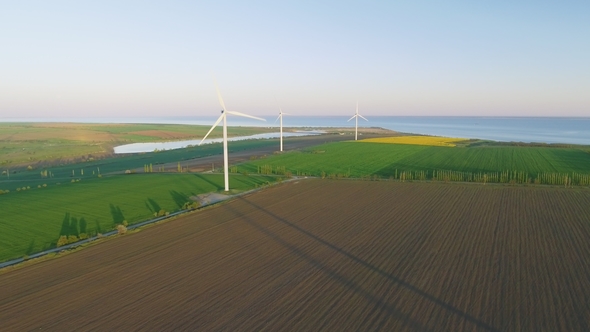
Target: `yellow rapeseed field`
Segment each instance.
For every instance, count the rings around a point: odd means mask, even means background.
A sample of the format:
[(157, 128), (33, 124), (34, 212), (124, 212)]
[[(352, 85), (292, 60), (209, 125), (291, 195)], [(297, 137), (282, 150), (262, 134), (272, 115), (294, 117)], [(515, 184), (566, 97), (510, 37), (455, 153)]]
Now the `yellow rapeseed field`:
[(437, 137), (429, 136), (398, 136), (396, 137), (392, 137), (374, 138), (361, 140), (361, 142), (380, 143), (401, 144), (427, 145), (432, 146), (445, 146), (452, 147), (456, 146), (455, 142), (466, 140), (462, 138)]

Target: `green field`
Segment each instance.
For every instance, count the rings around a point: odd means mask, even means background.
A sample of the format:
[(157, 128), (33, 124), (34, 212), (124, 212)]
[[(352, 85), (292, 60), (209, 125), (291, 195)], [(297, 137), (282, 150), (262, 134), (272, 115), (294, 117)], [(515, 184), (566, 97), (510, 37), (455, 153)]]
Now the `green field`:
[[(85, 233), (94, 234), (114, 229), (116, 218), (119, 223), (125, 220), (131, 224), (145, 220), (161, 209), (172, 213), (188, 201), (187, 197), (202, 193), (220, 191), (223, 179), (221, 175), (205, 175), (177, 172), (177, 165), (185, 166), (189, 160), (222, 153), (222, 144), (218, 143), (195, 147), (148, 153), (114, 156), (109, 158), (92, 160), (47, 167), (17, 168), (0, 169), (0, 230), (0, 262), (56, 246), (58, 238), (63, 231), (66, 215), (79, 224), (81, 220), (87, 225)], [(276, 177), (265, 177), (232, 175), (231, 188), (238, 190), (250, 189), (268, 182), (276, 181)], [(230, 152), (259, 148), (277, 144), (275, 140), (248, 140), (232, 142), (229, 147)], [(153, 172), (146, 175), (143, 171), (145, 165), (152, 165)], [(138, 170), (136, 174), (123, 175), (128, 170)], [(165, 172), (158, 172), (166, 164)]]
[[(171, 212), (179, 210), (188, 201), (190, 196), (223, 190), (223, 174), (192, 174), (188, 173), (170, 174), (159, 174), (153, 173), (124, 175), (89, 179), (83, 179), (79, 182), (49, 185), (42, 189), (34, 188), (0, 196), (0, 255), (0, 262), (36, 252), (55, 246), (58, 239), (63, 233), (64, 220), (67, 216), (77, 224), (77, 232), (82, 233), (82, 223), (86, 225), (86, 233), (90, 235), (114, 229), (116, 225), (122, 223), (124, 219), (131, 224), (148, 219), (161, 210)], [(246, 190), (277, 180), (273, 177), (232, 175), (229, 180), (232, 190)]]
[[(18, 188), (30, 186), (32, 188), (45, 184), (49, 185), (60, 183), (69, 182), (73, 179), (85, 179), (96, 178), (99, 172), (104, 175), (112, 173), (123, 173), (127, 170), (139, 169), (139, 173), (143, 171), (144, 165), (152, 165), (152, 168), (156, 173), (161, 165), (168, 164), (166, 171), (176, 172), (178, 162), (183, 166), (188, 160), (213, 155), (218, 155), (222, 153), (222, 143), (216, 143), (194, 147), (156, 152), (117, 156), (109, 158), (48, 167), (35, 167), (29, 170), (25, 168), (7, 168), (10, 174), (5, 173), (6, 169), (0, 169), (0, 190), (8, 190), (12, 193)], [(229, 153), (245, 150), (276, 145), (278, 140), (264, 140), (249, 140), (230, 142)], [(41, 171), (47, 171), (47, 176), (42, 176)]]
[[(0, 190), (10, 192), (0, 195), (0, 262), (55, 246), (58, 238), (70, 229), (73, 221), (79, 234), (84, 224), (88, 235), (111, 230), (124, 220), (131, 224), (148, 219), (160, 210), (171, 212), (177, 210), (194, 195), (221, 190), (222, 176), (190, 173), (177, 173), (177, 164), (184, 167), (190, 160), (223, 153), (221, 144), (211, 144), (199, 147), (121, 156), (70, 163), (54, 166), (9, 169), (9, 174), (0, 174)], [(239, 165), (233, 172), (269, 175), (305, 175), (340, 178), (344, 177), (410, 180), (430, 180), (519, 183), (590, 185), (590, 150), (586, 147), (555, 147), (478, 145), (450, 147), (372, 143), (349, 141), (325, 144), (304, 150), (275, 154)], [(232, 175), (231, 189), (244, 190), (274, 181), (275, 177)], [(229, 147), (232, 152), (276, 145), (276, 140), (250, 140), (233, 142)], [(153, 173), (143, 173), (146, 165), (152, 166)], [(137, 174), (123, 175), (128, 170)], [(166, 164), (165, 172), (158, 172)]]
[[(131, 143), (181, 140), (202, 138), (210, 128), (209, 126), (161, 124), (89, 124), (67, 123), (0, 123), (0, 168), (45, 164), (51, 161), (59, 161), (68, 162), (86, 160), (100, 156), (111, 155), (113, 146)], [(246, 136), (260, 133), (276, 131), (276, 129), (259, 127), (233, 127), (227, 132), (231, 136)], [(222, 137), (222, 130), (220, 126), (210, 134), (210, 138)]]
[(548, 174), (568, 174), (573, 177), (590, 175), (590, 152), (581, 148), (571, 148), (487, 146), (469, 147), (446, 147), (392, 144), (358, 142), (340, 142), (326, 144), (302, 151), (295, 151), (273, 156), (263, 160), (257, 160), (241, 165), (239, 169), (252, 173), (267, 173), (272, 167), (272, 173), (279, 173), (289, 172), (295, 175), (350, 177), (363, 177), (376, 176), (380, 178), (399, 178), (403, 172), (411, 173), (414, 179), (419, 178), (418, 174), (424, 174), (426, 180), (448, 171), (475, 175), (488, 174), (488, 182), (509, 182), (507, 181), (490, 181), (495, 173), (509, 172), (508, 179), (509, 181), (517, 171), (516, 179), (522, 175), (532, 182), (537, 178), (541, 179)]

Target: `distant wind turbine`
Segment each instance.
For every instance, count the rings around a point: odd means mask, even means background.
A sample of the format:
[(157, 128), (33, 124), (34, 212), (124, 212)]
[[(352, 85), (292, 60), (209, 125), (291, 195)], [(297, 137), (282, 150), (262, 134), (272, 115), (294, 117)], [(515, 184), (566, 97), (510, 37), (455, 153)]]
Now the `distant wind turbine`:
[(347, 122), (353, 119), (354, 118), (356, 118), (355, 123), (355, 140), (357, 140), (358, 134), (358, 117), (360, 117), (365, 120), (368, 121), (367, 119), (358, 113), (358, 100), (357, 102), (355, 115), (348, 120)]
[(291, 114), (283, 112), (279, 106), (279, 115), (277, 119), (275, 122), (280, 119), (280, 150), (282, 153), (283, 149), (283, 122), (282, 124), (283, 116), (284, 114), (289, 115)]
[(245, 114), (244, 113), (227, 111), (222, 98), (218, 87), (216, 83), (215, 84), (219, 101), (222, 108), (221, 115), (208, 132), (199, 144), (199, 147), (207, 137), (219, 123), (223, 120), (223, 142), (224, 164), (224, 173), (225, 187), (225, 191), (229, 191), (229, 185), (228, 162), (228, 151), (227, 128), (227, 114), (229, 114), (251, 118), (263, 121), (267, 121), (265, 119)]

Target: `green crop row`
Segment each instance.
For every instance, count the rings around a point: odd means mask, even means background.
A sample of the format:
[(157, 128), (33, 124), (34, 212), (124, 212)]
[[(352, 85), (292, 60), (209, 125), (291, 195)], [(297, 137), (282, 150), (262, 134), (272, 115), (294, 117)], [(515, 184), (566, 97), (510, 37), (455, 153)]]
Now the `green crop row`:
[(241, 170), (252, 173), (265, 174), (282, 174), (342, 177), (371, 177), (400, 179), (402, 172), (411, 178), (438, 179), (444, 178), (436, 172), (450, 172), (455, 175), (445, 177), (471, 181), (486, 182), (511, 183), (524, 183), (531, 182), (551, 184), (588, 185), (588, 177), (590, 173), (590, 154), (585, 151), (574, 148), (514, 147), (483, 147), (455, 148), (427, 146), (348, 142), (340, 142), (322, 145), (302, 152), (296, 151), (279, 155), (275, 155), (263, 160), (256, 160), (240, 165)]
[[(222, 144), (216, 143), (195, 147), (147, 153), (116, 156), (112, 158), (97, 160), (92, 160), (59, 166), (23, 168), (16, 169), (6, 168), (0, 168), (0, 189), (9, 190), (13, 192), (18, 188), (29, 186), (34, 187), (44, 184), (51, 185), (51, 184), (69, 182), (71, 178), (80, 179), (87, 179), (96, 178), (99, 174), (106, 175), (110, 173), (123, 173), (128, 170), (145, 170), (146, 165), (150, 165), (153, 172), (162, 170), (165, 164), (170, 164), (162, 171), (176, 172), (179, 164), (184, 169), (189, 160), (222, 153)], [(277, 145), (276, 140), (247, 140), (232, 142), (229, 146), (229, 151), (232, 152)]]
[[(55, 246), (59, 237), (63, 235), (69, 236), (77, 234), (64, 234), (64, 219), (75, 220), (78, 224), (78, 231), (91, 235), (111, 230), (124, 221), (131, 224), (146, 220), (155, 215), (179, 210), (188, 203), (192, 203), (191, 197), (199, 194), (223, 190), (223, 174), (160, 174), (154, 173), (113, 176), (101, 178), (88, 179), (21, 191), (0, 196), (0, 262), (36, 252)], [(230, 184), (232, 190), (247, 190), (275, 181), (275, 177), (231, 175)]]

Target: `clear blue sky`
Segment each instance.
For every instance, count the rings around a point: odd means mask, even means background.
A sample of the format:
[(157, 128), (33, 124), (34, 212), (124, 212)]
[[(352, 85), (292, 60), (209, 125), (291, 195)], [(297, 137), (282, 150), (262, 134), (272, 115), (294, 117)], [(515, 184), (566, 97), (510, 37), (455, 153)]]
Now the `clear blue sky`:
[(345, 115), (353, 113), (357, 98), (363, 115), (590, 116), (590, 1), (466, 1), (462, 2), (322, 1), (4, 1), (0, 6), (0, 118), (12, 117), (185, 116), (217, 116), (219, 108), (211, 74), (216, 77), (228, 109), (259, 115), (275, 114), (280, 103), (284, 111), (300, 115)]

